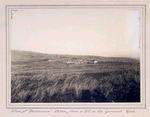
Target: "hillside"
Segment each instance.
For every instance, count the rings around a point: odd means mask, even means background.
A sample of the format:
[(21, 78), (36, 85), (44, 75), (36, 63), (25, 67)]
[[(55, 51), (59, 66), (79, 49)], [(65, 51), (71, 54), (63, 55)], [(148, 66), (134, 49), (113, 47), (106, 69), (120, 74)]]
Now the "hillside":
[(21, 51), (11, 50), (11, 83), (12, 87), (11, 98), (12, 102), (140, 102), (140, 65), (139, 60), (135, 59), (127, 58), (103, 57), (97, 56), (90, 56), (68, 55), (45, 54), (34, 52)]

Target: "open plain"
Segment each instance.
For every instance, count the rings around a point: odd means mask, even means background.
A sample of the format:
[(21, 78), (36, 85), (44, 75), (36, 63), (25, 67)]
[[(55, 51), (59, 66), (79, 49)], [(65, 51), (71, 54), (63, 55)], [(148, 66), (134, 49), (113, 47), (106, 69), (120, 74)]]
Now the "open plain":
[(90, 56), (68, 55), (46, 54), (41, 53), (24, 51), (12, 50), (11, 53), (11, 103), (21, 103), (26, 102), (35, 103), (46, 102), (44, 103), (63, 102), (98, 102), (102, 103), (107, 102), (140, 102), (140, 63), (139, 59), (112, 57)]

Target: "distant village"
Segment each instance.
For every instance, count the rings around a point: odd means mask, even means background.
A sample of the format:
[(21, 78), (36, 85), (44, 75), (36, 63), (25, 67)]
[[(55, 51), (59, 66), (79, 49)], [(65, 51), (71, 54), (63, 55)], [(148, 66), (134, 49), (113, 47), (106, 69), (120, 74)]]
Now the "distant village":
[(69, 60), (71, 61), (67, 61), (64, 63), (69, 64), (97, 64), (98, 62), (99, 61), (93, 60), (89, 61), (85, 60), (81, 60), (73, 61)]
[[(100, 63), (96, 60), (91, 60), (87, 61), (89, 60), (85, 60), (79, 59), (81, 60), (71, 60), (63, 61), (63, 63), (68, 64), (97, 64)], [(50, 62), (55, 60), (48, 60)]]

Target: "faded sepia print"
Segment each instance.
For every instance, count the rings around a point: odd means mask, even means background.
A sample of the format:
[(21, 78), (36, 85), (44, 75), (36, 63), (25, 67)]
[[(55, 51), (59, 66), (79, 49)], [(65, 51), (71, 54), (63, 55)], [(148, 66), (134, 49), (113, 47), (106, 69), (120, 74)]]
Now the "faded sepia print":
[(64, 102), (73, 103), (106, 103), (141, 102), (140, 73), (140, 46), (141, 12), (137, 9), (113, 8), (101, 8), (95, 7), (91, 8), (83, 7), (72, 7), (68, 8), (64, 7), (54, 7), (49, 9), (17, 9), (11, 10), (9, 14), (10, 16), (9, 23), (11, 62), (11, 103), (30, 103), (28, 102), (37, 103), (51, 103), (55, 102), (60, 103)]

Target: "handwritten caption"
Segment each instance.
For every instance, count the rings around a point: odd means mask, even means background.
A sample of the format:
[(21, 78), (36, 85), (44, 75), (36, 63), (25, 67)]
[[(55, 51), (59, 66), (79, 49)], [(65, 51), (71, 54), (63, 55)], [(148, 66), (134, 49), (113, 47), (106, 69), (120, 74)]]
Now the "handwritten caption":
[(70, 109), (72, 110), (65, 109), (67, 110), (63, 109), (39, 109), (41, 110), (35, 109), (24, 109), (26, 110), (18, 109), (12, 109), (11, 112), (14, 113), (51, 113), (49, 112), (63, 114), (75, 113), (73, 114), (77, 113), (88, 114), (92, 113), (107, 114), (111, 114), (115, 113), (118, 114), (120, 113), (133, 114), (137, 112), (134, 110), (129, 109), (125, 110), (115, 109), (116, 110), (108, 109), (99, 109), (101, 110), (95, 109), (97, 110), (91, 109), (87, 109), (83, 110), (82, 108), (82, 110), (80, 109), (76, 110), (78, 109)]

